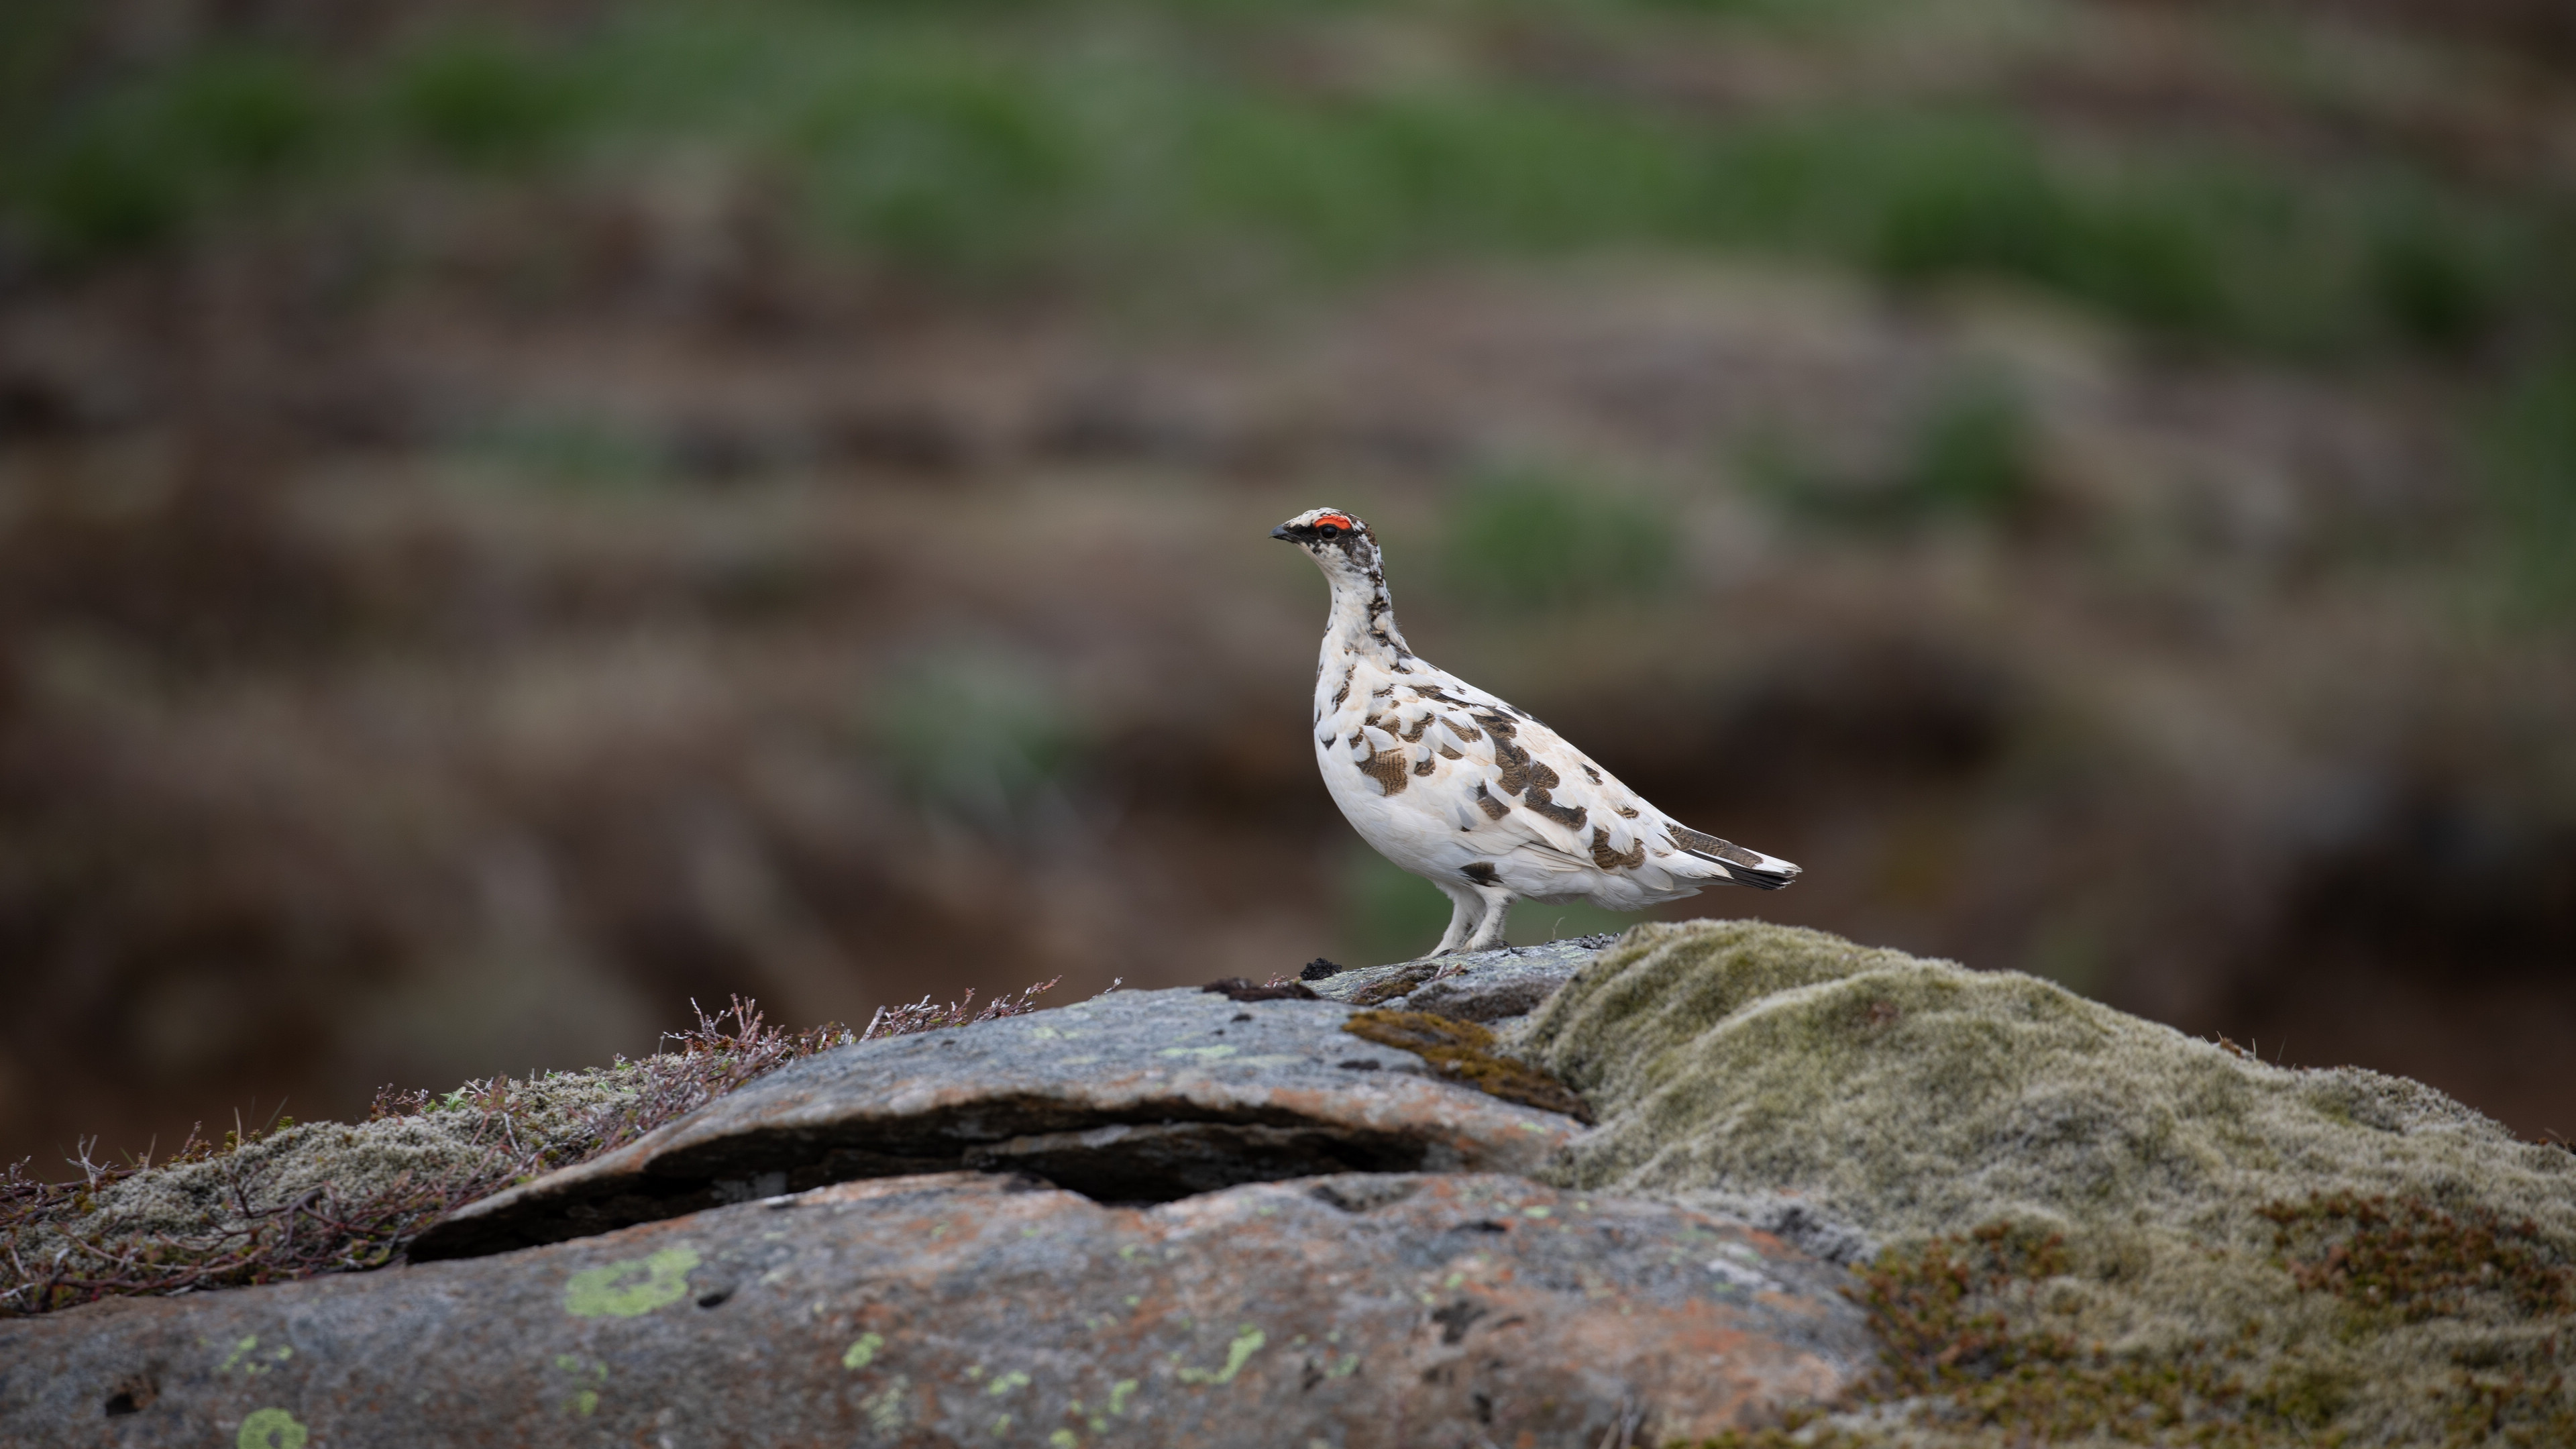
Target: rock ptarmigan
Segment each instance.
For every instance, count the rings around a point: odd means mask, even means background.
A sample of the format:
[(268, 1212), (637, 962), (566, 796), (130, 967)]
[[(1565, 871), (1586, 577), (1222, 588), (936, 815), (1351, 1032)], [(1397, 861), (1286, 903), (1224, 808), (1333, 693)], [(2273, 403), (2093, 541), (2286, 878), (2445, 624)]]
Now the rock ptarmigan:
[(1777, 890), (1797, 878), (1799, 866), (1684, 826), (1642, 798), (1530, 715), (1413, 654), (1396, 624), (1376, 542), (1363, 522), (1343, 510), (1316, 507), (1276, 527), (1271, 536), (1300, 546), (1318, 563), (1332, 590), (1314, 698), (1314, 738), (1323, 781), (1348, 820), (1368, 843), (1401, 868), (1429, 880), (1453, 901), (1453, 916), (1433, 955), (1498, 945), (1512, 900), (1575, 901), (1626, 912), (1693, 894), (1712, 881)]

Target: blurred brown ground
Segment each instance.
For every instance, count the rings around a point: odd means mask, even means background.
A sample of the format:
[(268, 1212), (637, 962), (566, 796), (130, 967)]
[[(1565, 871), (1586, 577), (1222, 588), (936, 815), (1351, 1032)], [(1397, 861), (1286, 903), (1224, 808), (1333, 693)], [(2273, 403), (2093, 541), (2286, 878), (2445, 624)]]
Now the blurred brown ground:
[[(1326, 501), (1372, 521), (1411, 640), (1433, 659), (1527, 706), (1674, 813), (1807, 867), (1786, 894), (1710, 893), (1657, 915), (1748, 914), (2054, 979), (2123, 1007), (2297, 1064), (2355, 1063), (2420, 1077), (2536, 1136), (2576, 1126), (2576, 624), (2504, 587), (2529, 566), (2484, 479), (2489, 405), (2552, 356), (2565, 299), (2504, 292), (2465, 336), (2324, 354), (2155, 334), (2012, 276), (1889, 277), (1797, 246), (1623, 242), (1519, 254), (1459, 244), (1312, 284), (1213, 272), (1167, 294), (1056, 268), (959, 278), (801, 224), (793, 186), (761, 165), (682, 144), (463, 175), (412, 161), (203, 208), (163, 233), (66, 257), (18, 214), (0, 244), (0, 1157), (170, 1144), (194, 1122), (361, 1113), (375, 1088), (602, 1063), (738, 992), (794, 1025), (1064, 976), (1054, 998), (1406, 956), (1435, 938), (1446, 904), (1365, 854), (1322, 794), (1301, 728), (1324, 592), (1268, 526)], [(2563, 220), (2576, 171), (2576, 39), (2557, 5), (2354, 3), (2261, 11), (2296, 85), (2246, 82), (2223, 7), (2028, 5), (2011, 24), (1873, 45), (1870, 19), (1716, 35), (1705, 50), (1543, 54), (1587, 85), (1717, 87), (1719, 112), (1829, 91), (1988, 94), (2061, 131), (2269, 146), (2294, 167), (2399, 158)], [(465, 10), (543, 37), (620, 7), (120, 3), (64, 23), (16, 93), (20, 119), (70, 113), (129, 77), (231, 44), (286, 47), (344, 73)], [(1616, 927), (1617, 917), (1523, 904), (1516, 940)]]

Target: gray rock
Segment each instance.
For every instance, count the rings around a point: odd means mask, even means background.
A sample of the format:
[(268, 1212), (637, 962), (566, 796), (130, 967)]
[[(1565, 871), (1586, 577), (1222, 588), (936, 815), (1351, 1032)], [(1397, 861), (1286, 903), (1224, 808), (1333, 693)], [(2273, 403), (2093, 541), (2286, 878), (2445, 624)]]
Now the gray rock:
[(1115, 993), (1067, 1008), (836, 1049), (780, 1070), (619, 1150), (480, 1201), (454, 1214), (412, 1245), (413, 1262), (505, 1251), (834, 1182), (964, 1168), (1025, 1171), (1106, 1202), (1153, 1202), (1246, 1183), (1351, 1171), (1534, 1171), (1580, 1129), (1571, 1118), (1499, 1100), (1440, 1077), (1413, 1053), (1363, 1041), (1340, 1030), (1354, 1008), (1328, 1000), (1232, 1001), (1218, 994), (1179, 990)]
[(1364, 1006), (1424, 1011), (1457, 1019), (1487, 1023), (1510, 1022), (1532, 1011), (1550, 998), (1618, 937), (1606, 934), (1562, 940), (1532, 947), (1514, 947), (1350, 970), (1310, 983), (1320, 996)]
[(1779, 1193), (1696, 1192), (1676, 1195), (1669, 1200), (1715, 1216), (1733, 1219), (1774, 1236), (1809, 1256), (1850, 1269), (1875, 1258), (1881, 1245), (1865, 1231), (1822, 1210), (1801, 1198)]
[(154, 1446), (733, 1444), (1091, 1445), (1582, 1446), (1698, 1439), (1840, 1393), (1871, 1361), (1860, 1314), (1834, 1291), (1842, 1276), (1757, 1233), (1680, 1208), (1554, 1190), (1503, 1176), (1339, 1176), (1248, 1186), (1150, 1208), (1119, 1208), (998, 1174), (951, 1174), (851, 1183), (511, 1254), (179, 1299), (128, 1300), (0, 1324), (0, 1416), (13, 1443)]

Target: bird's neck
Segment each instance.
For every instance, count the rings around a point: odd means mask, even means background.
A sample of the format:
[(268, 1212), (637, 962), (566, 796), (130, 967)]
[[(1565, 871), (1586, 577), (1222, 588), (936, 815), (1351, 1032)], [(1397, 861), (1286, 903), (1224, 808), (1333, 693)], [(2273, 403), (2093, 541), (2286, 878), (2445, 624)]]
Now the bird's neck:
[(1395, 673), (1409, 673), (1414, 657), (1397, 624), (1382, 569), (1373, 562), (1364, 569), (1357, 565), (1331, 573), (1332, 598), (1323, 650), (1325, 660), (1357, 656)]

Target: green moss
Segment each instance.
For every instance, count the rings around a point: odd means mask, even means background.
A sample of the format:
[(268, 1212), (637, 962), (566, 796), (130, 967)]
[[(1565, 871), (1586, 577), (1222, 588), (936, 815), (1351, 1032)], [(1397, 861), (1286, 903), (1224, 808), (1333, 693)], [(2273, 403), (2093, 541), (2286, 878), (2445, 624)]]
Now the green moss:
[(1712, 1203), (1730, 1194), (1790, 1194), (1888, 1244), (1854, 1288), (1886, 1343), (1886, 1370), (1860, 1401), (1804, 1425), (1735, 1441), (1832, 1444), (2068, 1442), (2235, 1445), (2438, 1443), (2470, 1419), (2540, 1434), (2570, 1407), (2561, 1373), (2570, 1263), (2576, 1260), (2576, 1164), (2416, 1084), (2357, 1070), (2295, 1071), (2263, 1064), (2023, 977), (1860, 948), (1822, 933), (1738, 921), (1636, 927), (1513, 1035), (1508, 1048), (1557, 1072), (1603, 1116), (1552, 1173), (1563, 1185)]
[(1362, 1039), (1418, 1054), (1443, 1076), (1511, 1102), (1567, 1115), (1590, 1124), (1594, 1119), (1583, 1099), (1550, 1073), (1520, 1061), (1494, 1054), (1494, 1034), (1479, 1024), (1413, 1011), (1372, 1010), (1355, 1013), (1344, 1022), (1342, 1030)]

